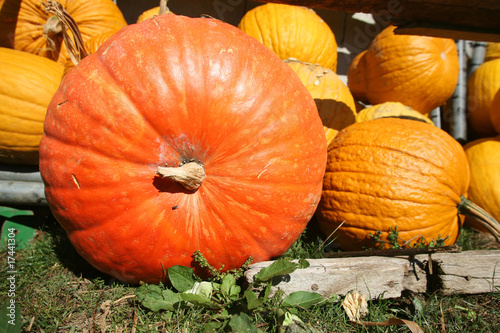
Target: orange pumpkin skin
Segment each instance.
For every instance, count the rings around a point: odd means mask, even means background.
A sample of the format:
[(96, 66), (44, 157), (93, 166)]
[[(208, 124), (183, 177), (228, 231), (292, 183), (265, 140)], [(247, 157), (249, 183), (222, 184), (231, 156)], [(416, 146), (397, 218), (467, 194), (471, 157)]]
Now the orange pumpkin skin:
[(370, 106), (360, 111), (356, 116), (356, 122), (361, 122), (375, 119), (379, 118), (388, 117), (407, 118), (425, 122), (430, 124), (434, 124), (428, 117), (413, 109), (409, 107), (398, 102), (387, 102), (383, 103)]
[(359, 250), (376, 246), (369, 235), (381, 231), (381, 238), (385, 241), (391, 227), (397, 227), (402, 245), (410, 246), (423, 237), (428, 241), (448, 237), (444, 244), (448, 245), (455, 242), (458, 236), (461, 223), (458, 217), (457, 205), (461, 202), (461, 196), (466, 193), (469, 183), (469, 168), (463, 148), (448, 134), (435, 126), (418, 121), (394, 118), (380, 118), (364, 122), (356, 123), (340, 131), (329, 150), (322, 197), (317, 213), (319, 224), (324, 234), (329, 235), (341, 224), (343, 224), (332, 236), (341, 248), (347, 250)]
[(488, 42), (486, 48), (484, 61), (494, 60), (495, 59), (500, 58), (500, 43), (498, 42)]
[[(53, 37), (54, 45), (50, 43), (44, 30), (56, 23), (55, 16), (44, 10), (43, 1), (35, 0), (0, 0), (0, 46), (11, 48), (43, 56), (56, 61), (64, 65), (71, 60), (62, 39), (62, 33), (58, 33)], [(109, 31), (116, 32), (127, 24), (121, 12), (115, 3), (110, 0), (90, 0), (86, 1), (68, 0), (57, 0), (67, 11), (76, 22), (82, 35), (84, 41), (96, 35)]]
[[(366, 53), (360, 57), (364, 57), (365, 66), (360, 66), (359, 70), (365, 69), (366, 91), (359, 96), (352, 90), (354, 97), (361, 100), (365, 97), (372, 104), (379, 104), (385, 102), (399, 102), (409, 106), (423, 114), (427, 113), (445, 103), (452, 95), (457, 84), (459, 71), (458, 56), (455, 42), (451, 39), (420, 36), (394, 35), (395, 26), (388, 26), (373, 39)], [(360, 59), (358, 63), (363, 63)]]
[(471, 180), (468, 192), (468, 197), (470, 200), (484, 209), (498, 221), (500, 221), (500, 187), (497, 186), (500, 179), (500, 136), (478, 139), (467, 143), (464, 147), (470, 165), (471, 175)]
[(63, 66), (49, 59), (24, 52), (0, 47), (0, 73), (2, 73), (2, 81), (0, 85), (0, 163), (37, 165), (39, 157), (38, 153), (39, 145), (43, 132), (43, 124), (47, 108), (61, 81), (63, 70)]
[[(155, 283), (164, 280), (163, 270), (173, 265), (194, 266), (197, 272), (203, 273), (193, 262), (192, 253), (199, 250), (213, 266), (226, 270), (240, 267), (250, 255), (256, 261), (267, 260), (284, 252), (298, 238), (313, 215), (319, 201), (326, 162), (326, 143), (323, 127), (312, 98), (293, 70), (264, 46), (235, 27), (213, 19), (163, 15), (124, 28), (105, 42), (96, 53), (89, 55), (65, 76), (48, 109), (40, 151), (40, 170), (45, 183), (47, 200), (54, 214), (81, 255), (97, 268), (123, 281)], [(203, 164), (206, 179), (196, 191), (189, 191), (174, 181), (154, 175), (158, 166), (177, 166), (190, 160)]]
[(468, 124), (477, 136), (486, 137), (495, 135), (495, 129), (492, 120), (491, 110), (493, 101), (495, 95), (500, 89), (500, 58), (487, 61), (480, 65), (469, 77), (467, 81), (467, 100)]
[(336, 73), (331, 70), (315, 64), (307, 63), (294, 59), (288, 59), (284, 61), (295, 71), (314, 99), (315, 100), (319, 115), (323, 123), (328, 147), (340, 130), (355, 122), (356, 112), (356, 106), (352, 95), (347, 87)]
[(347, 83), (350, 90), (353, 96), (358, 100), (365, 103), (368, 103), (367, 92), (367, 84), (365, 75), (366, 71), (366, 59), (365, 55), (367, 51), (365, 50), (355, 56), (351, 62), (348, 69), (347, 76)]
[(499, 89), (493, 98), (492, 102), (491, 103), (489, 113), (491, 122), (495, 130), (495, 132), (500, 134), (500, 87)]
[(336, 72), (337, 68), (337, 43), (334, 35), (331, 29), (323, 19), (311, 9), (301, 6), (273, 3), (266, 3), (266, 4), (258, 6), (248, 11), (241, 20), (238, 27), (251, 36), (255, 38), (275, 52), (282, 59), (295, 58), (301, 61), (316, 64)]

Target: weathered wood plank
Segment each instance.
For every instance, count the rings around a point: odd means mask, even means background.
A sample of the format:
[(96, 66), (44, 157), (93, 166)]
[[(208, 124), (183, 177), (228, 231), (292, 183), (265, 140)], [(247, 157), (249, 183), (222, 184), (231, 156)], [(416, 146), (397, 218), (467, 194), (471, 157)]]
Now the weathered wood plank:
[(470, 294), (500, 291), (500, 251), (478, 251), (468, 251), (460, 253), (438, 253), (432, 255), (433, 271), (437, 272), (438, 278), (433, 280), (437, 285), (433, 287), (440, 290), (443, 294)]
[[(369, 299), (390, 298), (397, 298), (407, 292), (418, 293), (439, 291), (445, 294), (460, 293), (464, 294), (500, 291), (500, 251), (466, 251), (459, 253), (443, 253), (423, 254), (407, 257), (390, 257), (374, 256), (347, 258), (309, 259), (310, 265), (307, 269), (299, 269), (294, 272), (274, 281), (273, 293), (279, 288), (287, 294), (300, 290), (316, 292), (326, 297), (332, 295), (344, 295), (353, 289), (366, 295)], [(273, 261), (255, 263), (246, 271), (245, 277), (248, 282), (253, 281), (253, 276), (263, 268), (269, 266)]]

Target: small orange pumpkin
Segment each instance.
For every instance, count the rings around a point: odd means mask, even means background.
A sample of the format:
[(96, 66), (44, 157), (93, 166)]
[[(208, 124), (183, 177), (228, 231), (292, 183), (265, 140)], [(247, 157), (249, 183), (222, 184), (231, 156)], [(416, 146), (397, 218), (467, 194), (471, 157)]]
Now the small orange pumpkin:
[(351, 62), (349, 66), (347, 74), (347, 78), (348, 86), (353, 96), (358, 100), (364, 103), (369, 103), (368, 98), (366, 94), (367, 90), (367, 84), (365, 76), (366, 67), (366, 59), (365, 55), (367, 51), (365, 50), (355, 56)]
[(0, 162), (14, 164), (38, 164), (38, 154), (40, 141), (43, 134), (43, 125), (47, 109), (51, 99), (60, 84), (64, 69), (62, 65), (47, 58), (16, 50), (0, 47), (0, 73), (2, 73), (2, 80), (0, 84)]
[[(395, 26), (388, 26), (375, 37), (370, 44), (368, 50), (359, 56), (366, 59), (355, 59), (351, 72), (360, 71), (364, 73), (351, 74), (348, 84), (355, 98), (362, 100), (366, 100), (371, 104), (378, 104), (389, 101), (398, 102), (409, 106), (420, 113), (425, 114), (445, 103), (453, 95), (458, 79), (459, 70), (457, 49), (455, 42), (451, 39), (422, 36), (398, 35), (394, 33)], [(366, 87), (366, 91), (363, 91), (363, 81)]]
[(310, 63), (305, 63), (295, 59), (288, 59), (284, 61), (295, 71), (314, 99), (321, 119), (324, 126), (327, 141), (327, 145), (330, 145), (334, 138), (340, 130), (355, 122), (356, 112), (356, 108), (354, 100), (348, 88), (336, 73), (329, 69)]
[(386, 117), (407, 118), (422, 121), (430, 124), (434, 124), (428, 117), (424, 115), (419, 112), (414, 110), (408, 106), (402, 104), (398, 102), (384, 102), (386, 103), (377, 104), (366, 108), (362, 110), (357, 114), (356, 118), (356, 122), (360, 122)]
[[(56, 61), (64, 65), (71, 61), (63, 41), (63, 27), (57, 18), (45, 10), (44, 1), (36, 0), (0, 0), (0, 46), (11, 48), (43, 56)], [(109, 31), (115, 32), (128, 25), (116, 4), (110, 0), (94, 0), (82, 1), (58, 0), (60, 4), (75, 21), (79, 28), (84, 41), (96, 35)]]
[(473, 202), (479, 205), (499, 221), (500, 219), (500, 188), (498, 185), (500, 181), (500, 136), (478, 139), (467, 143), (464, 147), (470, 165), (471, 173), (471, 181), (468, 193), (468, 198)]
[(305, 7), (282, 4), (268, 3), (256, 7), (248, 11), (239, 23), (238, 27), (251, 36), (255, 38), (272, 50), (283, 60), (290, 58), (295, 58), (302, 61), (320, 65), (321, 66), (336, 71), (337, 65), (337, 45), (335, 37), (331, 29), (325, 21), (316, 13), (311, 9)]
[(500, 43), (498, 42), (488, 42), (486, 48), (484, 61), (494, 60), (495, 59), (500, 58)]
[(495, 95), (500, 89), (500, 57), (483, 63), (471, 74), (467, 81), (467, 100), (468, 122), (471, 128), (478, 136), (485, 137), (492, 136), (496, 134), (492, 121), (492, 117), (490, 113), (491, 106)]
[(490, 113), (490, 119), (493, 126), (496, 132), (500, 134), (500, 88), (495, 95), (491, 103), (490, 108), (489, 115)]

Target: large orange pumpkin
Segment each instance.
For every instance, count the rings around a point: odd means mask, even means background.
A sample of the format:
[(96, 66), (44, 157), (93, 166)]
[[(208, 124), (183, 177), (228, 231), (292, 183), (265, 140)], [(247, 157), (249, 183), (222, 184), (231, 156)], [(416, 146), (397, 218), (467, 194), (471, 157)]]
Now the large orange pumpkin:
[[(0, 46), (11, 48), (43, 56), (56, 61), (64, 65), (71, 61), (63, 41), (62, 25), (56, 17), (45, 10), (44, 3), (49, 1), (31, 0), (0, 0)], [(58, 1), (67, 12), (76, 22), (85, 41), (93, 36), (110, 31), (116, 32), (127, 24), (117, 5), (111, 0), (89, 0), (85, 1), (71, 0), (60, 0)]]
[[(347, 250), (357, 250), (378, 246), (388, 247), (387, 237), (391, 228), (397, 228), (399, 235), (398, 243), (404, 247), (410, 247), (419, 242), (426, 244), (443, 239), (445, 245), (453, 244), (457, 238), (462, 224), (458, 216), (459, 212), (468, 214), (474, 205), (465, 199), (470, 180), (469, 167), (465, 153), (461, 145), (444, 131), (435, 126), (418, 121), (395, 118), (381, 118), (353, 124), (338, 133), (328, 154), (327, 168), (325, 174), (322, 198), (317, 213), (319, 224), (324, 233), (332, 236), (341, 248)], [(375, 235), (381, 231), (381, 243), (375, 243), (369, 234)], [(499, 224), (490, 217), (491, 224)]]
[(458, 79), (459, 70), (457, 49), (455, 42), (451, 39), (422, 36), (406, 35), (398, 35), (394, 33), (395, 26), (388, 26), (373, 39), (366, 51), (358, 56), (365, 59), (355, 59), (353, 63), (354, 69), (349, 70), (348, 84), (355, 98), (362, 100), (366, 100), (371, 104), (379, 104), (385, 102), (399, 102), (425, 114), (445, 103), (453, 95)]
[(226, 270), (240, 267), (250, 256), (255, 261), (266, 260), (283, 253), (298, 238), (313, 215), (321, 196), (322, 181), (326, 163), (326, 143), (324, 130), (312, 97), (293, 70), (267, 48), (235, 27), (214, 19), (161, 15), (123, 29), (106, 41), (97, 52), (86, 57), (65, 76), (48, 109), (40, 152), (40, 170), (46, 186), (46, 197), (54, 215), (67, 232), (70, 240), (81, 255), (97, 268), (121, 280), (131, 282), (158, 282), (164, 279), (163, 271), (174, 264), (192, 266), (200, 273), (191, 255), (198, 249), (214, 267)]
[(0, 162), (15, 164), (38, 164), (38, 150), (43, 131), (43, 124), (47, 108), (53, 95), (59, 87), (63, 73), (64, 67), (56, 62), (46, 58), (28, 53), (7, 48), (0, 47), (0, 71), (2, 78), (0, 85)]
[(336, 73), (331, 70), (315, 64), (307, 63), (302, 62), (296, 59), (288, 59), (284, 61), (295, 71), (314, 99), (316, 103), (320, 117), (324, 126), (327, 141), (327, 145), (330, 145), (334, 138), (340, 130), (355, 122), (356, 112), (356, 106), (352, 95), (347, 87)]
[(282, 59), (295, 58), (301, 61), (320, 65), (321, 66), (336, 71), (337, 65), (337, 43), (334, 35), (331, 29), (323, 19), (311, 9), (305, 7), (282, 4), (268, 3), (256, 7), (248, 11), (239, 23), (238, 27), (251, 36), (255, 38), (275, 52)]

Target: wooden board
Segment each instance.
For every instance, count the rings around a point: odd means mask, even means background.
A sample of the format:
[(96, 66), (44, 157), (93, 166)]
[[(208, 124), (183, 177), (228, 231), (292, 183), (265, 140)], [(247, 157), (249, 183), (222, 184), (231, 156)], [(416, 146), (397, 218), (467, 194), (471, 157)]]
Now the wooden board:
[[(274, 281), (273, 291), (280, 289), (287, 294), (297, 291), (307, 291), (316, 292), (326, 297), (332, 295), (344, 295), (350, 291), (355, 290), (365, 295), (370, 299), (396, 298), (408, 293), (440, 292), (447, 295), (452, 294), (474, 294), (500, 291), (500, 251), (494, 250), (477, 250), (455, 253), (443, 253), (423, 254), (407, 257), (392, 257), (378, 256), (314, 259), (309, 259), (310, 267), (303, 269), (299, 269)], [(264, 267), (270, 265), (272, 260), (251, 265), (244, 275), (248, 283), (253, 281), (253, 276)]]
[(500, 42), (500, 1), (494, 0), (363, 0), (273, 0), (269, 1), (258, 0), (262, 2), (272, 2), (306, 6), (306, 7), (336, 11), (372, 13), (374, 15), (381, 16), (386, 20), (399, 27), (396, 31), (400, 33), (409, 34), (425, 35), (458, 39)]

